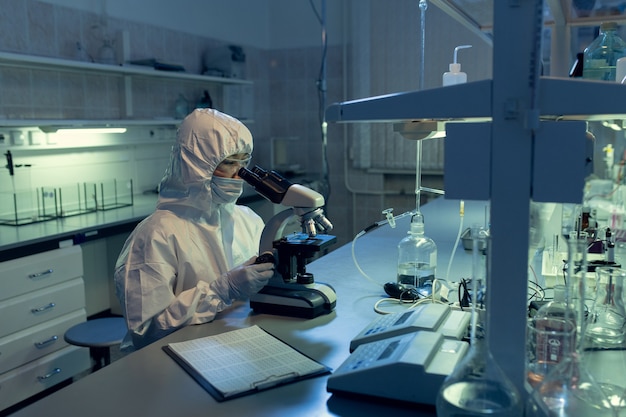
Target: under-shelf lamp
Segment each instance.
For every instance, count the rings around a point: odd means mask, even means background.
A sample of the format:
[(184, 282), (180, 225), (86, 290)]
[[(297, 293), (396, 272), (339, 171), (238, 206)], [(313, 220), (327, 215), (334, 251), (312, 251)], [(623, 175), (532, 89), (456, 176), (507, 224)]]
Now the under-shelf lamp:
[(70, 134), (93, 134), (124, 133), (128, 130), (123, 127), (94, 127), (72, 126), (39, 126), (40, 130), (45, 133)]
[(394, 132), (400, 133), (405, 139), (416, 140), (443, 138), (446, 136), (445, 127), (445, 122), (441, 121), (419, 121), (412, 121), (394, 124)]
[(606, 127), (615, 131), (619, 131), (623, 130), (623, 127), (624, 121), (612, 120), (605, 120), (601, 122), (603, 126)]

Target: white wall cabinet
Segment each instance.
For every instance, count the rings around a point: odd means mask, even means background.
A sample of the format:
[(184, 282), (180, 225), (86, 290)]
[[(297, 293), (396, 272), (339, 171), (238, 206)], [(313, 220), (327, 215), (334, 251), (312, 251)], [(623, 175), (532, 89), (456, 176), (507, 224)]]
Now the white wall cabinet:
[(74, 325), (86, 320), (82, 251), (79, 245), (28, 256), (0, 263), (0, 316), (4, 318), (0, 322), (0, 411), (90, 368), (91, 364), (88, 349), (68, 345), (64, 340), (64, 332)]

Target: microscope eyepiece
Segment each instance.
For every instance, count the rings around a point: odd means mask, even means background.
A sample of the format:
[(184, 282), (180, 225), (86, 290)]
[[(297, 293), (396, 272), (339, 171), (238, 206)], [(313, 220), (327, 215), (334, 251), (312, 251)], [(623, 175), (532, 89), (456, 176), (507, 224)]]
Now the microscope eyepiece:
[(238, 175), (256, 190), (261, 195), (273, 203), (278, 204), (282, 202), (287, 191), (293, 184), (275, 171), (267, 171), (258, 166), (255, 166), (251, 169), (243, 167), (238, 171)]

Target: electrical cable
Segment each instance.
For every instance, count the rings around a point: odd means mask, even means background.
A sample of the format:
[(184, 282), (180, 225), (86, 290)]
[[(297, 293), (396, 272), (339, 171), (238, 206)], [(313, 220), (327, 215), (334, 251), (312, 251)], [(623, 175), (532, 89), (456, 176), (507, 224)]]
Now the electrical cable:
[(450, 305), (450, 303), (441, 301), (441, 300), (436, 298), (436, 288), (438, 281), (437, 279), (433, 280), (431, 296), (422, 298), (417, 300), (397, 298), (389, 298), (389, 297), (378, 300), (374, 305), (374, 311), (379, 314), (385, 315), (390, 314), (397, 312), (396, 310), (390, 311), (383, 310), (380, 306), (385, 303), (393, 303), (397, 305), (410, 304), (406, 309), (409, 310), (413, 309), (422, 304), (430, 303), (434, 303), (446, 305)]
[[(386, 224), (392, 224), (392, 227), (395, 227), (395, 222), (399, 219), (403, 218), (407, 216), (415, 214), (415, 211), (408, 211), (399, 215), (387, 218), (383, 220), (374, 223), (356, 234), (352, 241), (351, 250), (353, 262), (356, 267), (364, 278), (378, 286), (382, 287), (383, 285), (372, 278), (361, 268), (357, 260), (355, 252), (355, 247), (357, 239), (365, 234), (382, 226)], [(383, 213), (387, 213), (386, 209)]]

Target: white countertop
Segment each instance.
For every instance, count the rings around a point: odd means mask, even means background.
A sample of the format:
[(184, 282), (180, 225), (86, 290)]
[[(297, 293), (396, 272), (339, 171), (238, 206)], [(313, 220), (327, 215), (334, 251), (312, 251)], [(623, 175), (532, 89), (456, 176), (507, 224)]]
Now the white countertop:
[[(61, 245), (80, 242), (86, 240), (106, 236), (105, 229), (123, 229), (125, 225), (134, 228), (134, 224), (154, 211), (158, 194), (141, 194), (133, 196), (134, 201), (132, 206), (117, 208), (62, 218), (31, 224), (19, 226), (0, 225), (0, 261), (8, 260), (17, 256), (13, 254), (26, 255), (30, 247), (35, 247), (47, 244), (47, 249)], [(37, 249), (33, 249), (33, 253), (39, 252)]]

